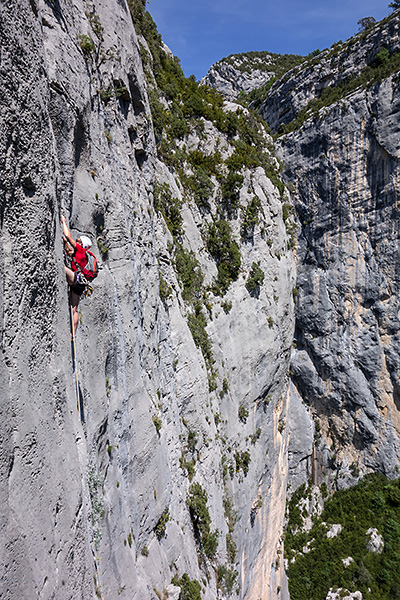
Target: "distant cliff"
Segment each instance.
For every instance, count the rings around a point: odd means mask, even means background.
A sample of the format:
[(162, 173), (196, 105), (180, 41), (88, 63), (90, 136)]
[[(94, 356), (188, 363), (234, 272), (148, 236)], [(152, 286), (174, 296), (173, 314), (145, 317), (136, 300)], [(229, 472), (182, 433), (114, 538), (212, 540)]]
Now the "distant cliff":
[(299, 223), (297, 270), (296, 348), (292, 360), (293, 380), (304, 402), (310, 407), (318, 425), (318, 454), (325, 468), (333, 472), (337, 483), (354, 481), (358, 475), (375, 469), (392, 477), (399, 473), (399, 349), (399, 217), (397, 207), (400, 192), (399, 137), (400, 107), (398, 96), (400, 57), (399, 15), (395, 14), (344, 43), (339, 43), (290, 72), (272, 88), (262, 108), (262, 114), (278, 137), (276, 141), (284, 164), (286, 180), (291, 182)]
[(266, 94), (266, 90), (270, 88), (275, 81), (280, 79), (285, 73), (303, 60), (302, 56), (287, 54), (283, 55), (264, 51), (260, 52), (250, 52), (239, 54), (234, 54), (222, 59), (211, 66), (208, 72), (200, 82), (216, 89), (227, 99), (232, 100), (242, 95), (248, 95), (255, 91)]

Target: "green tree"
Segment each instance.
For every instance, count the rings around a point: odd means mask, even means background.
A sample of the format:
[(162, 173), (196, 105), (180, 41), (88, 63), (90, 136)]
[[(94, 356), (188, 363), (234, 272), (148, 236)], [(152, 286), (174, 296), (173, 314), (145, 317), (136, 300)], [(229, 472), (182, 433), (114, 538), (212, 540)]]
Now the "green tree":
[(376, 19), (373, 17), (365, 17), (360, 19), (357, 23), (359, 26), (359, 31), (364, 31), (376, 24)]
[(390, 2), (388, 6), (393, 9), (396, 10), (400, 8), (400, 0), (392, 0), (394, 1)]

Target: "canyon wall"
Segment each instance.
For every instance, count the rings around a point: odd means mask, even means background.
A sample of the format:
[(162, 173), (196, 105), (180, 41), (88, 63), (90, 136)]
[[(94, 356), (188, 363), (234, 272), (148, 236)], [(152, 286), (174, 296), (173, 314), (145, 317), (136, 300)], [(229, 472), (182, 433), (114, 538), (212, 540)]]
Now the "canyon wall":
[[(174, 169), (158, 159), (141, 56), (146, 43), (137, 36), (126, 0), (86, 2), (82, 0), (22, 0), (1, 6), (1, 236), (0, 240), (2, 361), (1, 366), (1, 507), (0, 597), (9, 600), (37, 597), (45, 599), (134, 598), (179, 597), (185, 574), (198, 585), (204, 599), (229, 596), (253, 599), (275, 597), (278, 583), (275, 571), (285, 507), (287, 456), (288, 373), (294, 326), (295, 260), (283, 206), (291, 203), (288, 191), (273, 184), (261, 167), (243, 168), (238, 194), (243, 208), (257, 197), (261, 216), (243, 236), (243, 210), (237, 210), (228, 223), (241, 257), (241, 269), (222, 297), (210, 292), (219, 268), (205, 244), (205, 230), (217, 221), (221, 192), (217, 176), (206, 214), (198, 208)], [(92, 297), (80, 301), (80, 322), (76, 339), (78, 399), (71, 351), (68, 294), (65, 272), (60, 215), (66, 216), (73, 235), (90, 235), (101, 266)], [(202, 117), (201, 133), (192, 127), (179, 144), (207, 156), (218, 149), (224, 160), (234, 152), (234, 136), (223, 133)], [(198, 305), (188, 303), (176, 266), (178, 249), (205, 278)], [(156, 207), (161, 189), (180, 204), (182, 219), (178, 246), (162, 211)], [(190, 497), (206, 506), (214, 549), (206, 553)], [(252, 291), (248, 282), (255, 263), (264, 275)], [(264, 131), (265, 145), (271, 148), (271, 137)], [(226, 110), (243, 110), (231, 104)]]
[(299, 223), (297, 258), (297, 284), (298, 292), (295, 343), (291, 369), (295, 388), (316, 419), (315, 481), (321, 481), (325, 471), (334, 485), (348, 485), (366, 472), (379, 471), (393, 478), (399, 473), (399, 265), (398, 212), (399, 190), (399, 113), (398, 86), (399, 16), (395, 14), (344, 43), (340, 42), (289, 73), (273, 87), (262, 108), (263, 115), (273, 130), (283, 133), (277, 140), (280, 156), (284, 163), (286, 180), (291, 182)]

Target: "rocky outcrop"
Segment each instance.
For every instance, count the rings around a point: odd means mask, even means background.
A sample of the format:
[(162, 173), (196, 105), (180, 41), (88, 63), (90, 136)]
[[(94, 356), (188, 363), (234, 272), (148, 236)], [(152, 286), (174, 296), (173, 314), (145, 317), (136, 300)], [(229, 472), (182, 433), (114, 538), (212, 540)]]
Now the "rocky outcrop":
[[(216, 89), (227, 98), (231, 100), (236, 98), (243, 91), (247, 94), (252, 90), (262, 86), (274, 77), (275, 73), (272, 69), (272, 64), (270, 70), (261, 70), (254, 68), (247, 70), (241, 70), (243, 60), (238, 56), (233, 59), (232, 64), (223, 61), (220, 61), (211, 66), (205, 77), (201, 80), (202, 84), (207, 85)], [(263, 65), (267, 62), (264, 58)]]
[[(220, 191), (218, 178), (207, 215), (195, 205), (175, 170), (158, 160), (137, 37), (126, 2), (25, 0), (1, 7), (1, 166), (1, 328), (3, 360), (1, 364), (1, 510), (0, 597), (10, 600), (29, 598), (79, 599), (128, 597), (144, 600), (167, 594), (177, 598), (183, 573), (199, 582), (204, 600), (230, 596), (238, 586), (242, 599), (271, 598), (276, 594), (275, 569), (285, 505), (287, 446), (288, 370), (294, 325), (294, 260), (283, 216), (283, 198), (261, 167), (244, 169), (238, 194), (244, 208), (256, 196), (260, 203), (260, 217), (248, 236), (242, 236), (242, 211), (229, 221), (241, 255), (241, 272), (222, 298), (208, 293), (203, 339), (209, 339), (212, 351), (212, 373), (187, 323), (194, 310), (183, 297), (171, 245), (174, 241), (161, 212), (154, 209), (156, 185), (166, 185), (182, 209), (182, 248), (194, 252), (209, 285), (218, 269), (204, 242), (204, 227), (216, 217)], [(60, 214), (66, 215), (74, 236), (84, 233), (96, 241), (101, 267), (91, 299), (81, 301), (77, 343), (79, 396), (77, 400), (71, 355), (68, 298), (64, 274)], [(207, 557), (194, 530), (187, 501), (193, 482), (206, 492), (210, 526), (218, 541), (213, 558)], [(218, 147), (223, 158), (232, 153), (232, 140), (203, 119), (201, 132), (190, 130), (181, 143), (207, 154)], [(246, 287), (253, 263), (263, 271), (265, 279), (255, 294)]]
[(201, 83), (216, 89), (228, 100), (235, 100), (241, 93), (248, 94), (252, 91), (262, 87), (269, 82), (279, 78), (295, 64), (301, 63), (302, 57), (295, 55), (282, 55), (265, 52), (251, 52), (239, 54), (234, 54), (222, 59), (211, 66), (207, 74), (202, 78)]
[(356, 79), (368, 67), (379, 66), (381, 60), (384, 60), (384, 56), (379, 57), (379, 53), (383, 50), (392, 54), (399, 51), (399, 24), (397, 18), (388, 17), (371, 28), (344, 42), (340, 41), (289, 71), (278, 81), (274, 85), (260, 109), (261, 113), (274, 132), (281, 126), (294, 120), (301, 110), (307, 107), (313, 100), (323, 97), (329, 89), (342, 86), (345, 93), (345, 85), (352, 80)]
[(365, 81), (347, 92), (343, 79), (348, 83), (356, 76), (380, 67), (384, 55), (386, 68), (395, 61), (399, 43), (399, 17), (395, 14), (368, 32), (323, 53), (318, 63), (307, 65), (275, 86), (264, 104), (263, 114), (274, 130), (294, 119), (310, 100), (321, 97), (321, 89), (343, 83), (343, 94), (334, 101), (310, 110), (292, 132), (278, 138), (280, 155), (284, 163), (287, 180), (292, 181), (299, 223), (298, 250), (296, 345), (292, 360), (292, 372), (297, 389), (317, 420), (320, 463), (327, 472), (334, 469), (338, 486), (354, 482), (361, 473), (377, 470), (393, 477), (399, 472), (399, 332), (398, 301), (399, 293), (397, 232), (399, 227), (397, 206), (399, 193), (399, 152), (398, 127), (400, 106), (397, 98), (398, 74), (384, 71), (382, 77)]

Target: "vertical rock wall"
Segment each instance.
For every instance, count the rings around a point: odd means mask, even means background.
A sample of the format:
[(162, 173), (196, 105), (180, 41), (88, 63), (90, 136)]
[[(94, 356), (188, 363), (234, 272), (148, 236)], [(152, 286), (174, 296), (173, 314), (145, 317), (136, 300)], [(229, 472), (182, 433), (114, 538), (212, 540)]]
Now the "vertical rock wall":
[[(355, 481), (358, 475), (375, 469), (395, 477), (399, 467), (399, 276), (398, 202), (399, 198), (399, 107), (398, 94), (399, 78), (397, 72), (370, 86), (361, 85), (350, 94), (309, 117), (299, 129), (279, 139), (281, 156), (286, 166), (286, 176), (294, 184), (300, 228), (298, 252), (298, 296), (296, 338), (297, 348), (293, 355), (292, 369), (297, 389), (317, 420), (316, 439), (324, 442), (317, 453), (319, 462), (335, 471), (338, 485)], [(266, 119), (270, 115), (275, 128), (279, 127), (278, 109), (281, 100), (290, 104), (292, 119), (306, 101), (319, 96), (321, 88), (356, 76), (368, 65), (377, 68), (377, 57), (383, 48), (394, 54), (399, 48), (399, 18), (396, 14), (364, 35), (320, 56), (319, 65), (312, 70), (306, 66), (280, 86), (264, 106)], [(282, 122), (287, 122), (289, 112), (282, 111)], [(293, 94), (299, 88), (296, 101)]]
[[(207, 326), (217, 369), (217, 389), (210, 393), (206, 365), (187, 325), (188, 308), (183, 301), (168, 248), (169, 233), (161, 216), (154, 213), (152, 205), (154, 175), (183, 197), (181, 183), (157, 158), (136, 33), (125, 1), (26, 0), (1, 6), (1, 236), (0, 240), (2, 361), (0, 369), (1, 397), (1, 510), (0, 597), (12, 600), (31, 598), (79, 599), (128, 597), (143, 600), (157, 597), (168, 589), (173, 598), (180, 594), (170, 580), (185, 573), (201, 582), (203, 599), (230, 595), (221, 582), (219, 592), (213, 568), (227, 564), (227, 499), (232, 503), (233, 538), (238, 551), (231, 570), (237, 569), (241, 598), (269, 598), (277, 586), (273, 574), (284, 509), (286, 462), (287, 370), (293, 331), (294, 264), (282, 215), (282, 200), (261, 169), (247, 173), (240, 196), (245, 203), (254, 193), (261, 199), (264, 217), (263, 226), (274, 243), (270, 244), (258, 225), (252, 240), (241, 244), (243, 271), (224, 299), (233, 305), (226, 313), (220, 300), (214, 300)], [(64, 277), (60, 214), (67, 216), (73, 235), (86, 234), (96, 240), (101, 266), (91, 299), (81, 301), (77, 345), (80, 409), (78, 413), (71, 356), (67, 288)], [(215, 561), (201, 560), (186, 502), (190, 481), (182, 465), (191, 431), (196, 438), (189, 457), (195, 459), (195, 480), (207, 491), (212, 528), (220, 533)], [(183, 209), (186, 248), (195, 251), (210, 282), (217, 268), (203, 245), (201, 214), (187, 201)], [(258, 298), (250, 295), (244, 285), (251, 265), (257, 260), (267, 276)], [(172, 295), (162, 302), (159, 295), (159, 270), (168, 280)], [(236, 466), (234, 455), (248, 451), (251, 459), (247, 473)], [(157, 525), (167, 509), (169, 517), (164, 533), (156, 536)], [(249, 412), (245, 420), (237, 417), (241, 404)], [(224, 377), (229, 383), (229, 390), (221, 395)], [(239, 240), (240, 222), (232, 224)], [(218, 134), (210, 130), (207, 146)]]

